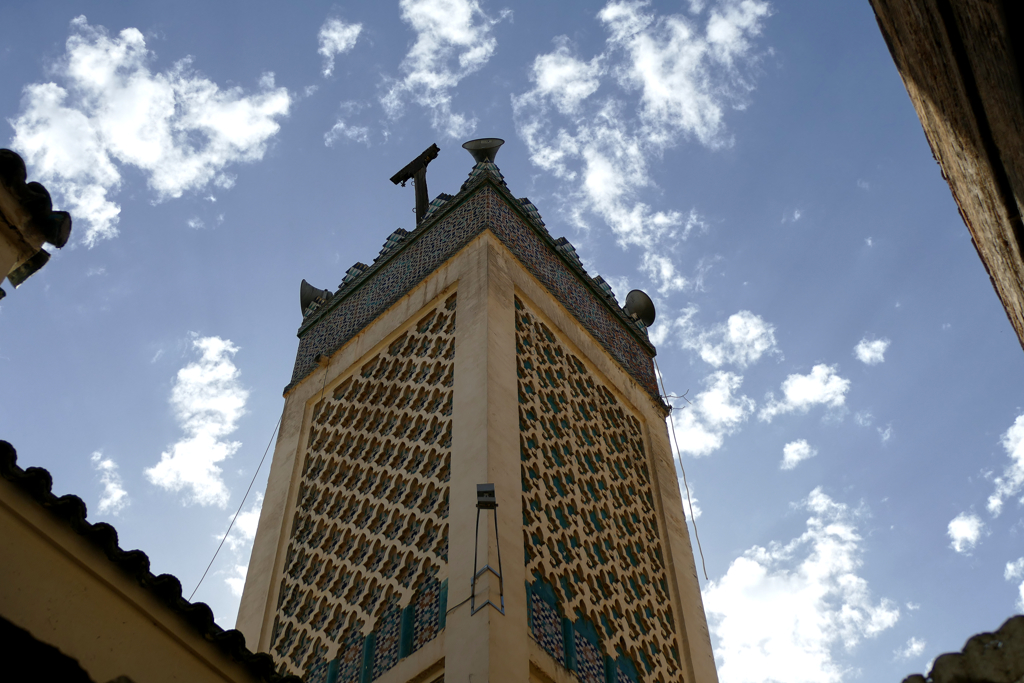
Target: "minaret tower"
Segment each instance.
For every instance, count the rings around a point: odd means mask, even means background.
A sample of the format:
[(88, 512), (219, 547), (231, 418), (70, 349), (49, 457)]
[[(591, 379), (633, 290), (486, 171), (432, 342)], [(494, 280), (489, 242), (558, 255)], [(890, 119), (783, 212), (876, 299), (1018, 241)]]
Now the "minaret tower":
[[(625, 313), (602, 278), (588, 276), (569, 241), (552, 238), (531, 201), (513, 198), (493, 159), (501, 140), (489, 139), (466, 144), (477, 162), (457, 196), (442, 194), (418, 211), (415, 231), (395, 230), (372, 265), (355, 264), (335, 293), (303, 285), (300, 341), (237, 622), (250, 649), (271, 652), (283, 668), (313, 683), (485, 682), (714, 683), (717, 677), (665, 422), (668, 408), (660, 397), (652, 363), (655, 352), (642, 322)], [(431, 148), (402, 171), (424, 189)]]

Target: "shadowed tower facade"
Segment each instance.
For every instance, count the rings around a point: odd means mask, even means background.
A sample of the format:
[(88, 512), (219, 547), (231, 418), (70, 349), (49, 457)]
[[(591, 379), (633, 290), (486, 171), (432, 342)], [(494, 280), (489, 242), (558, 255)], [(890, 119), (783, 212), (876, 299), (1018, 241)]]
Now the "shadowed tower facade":
[[(393, 232), (372, 265), (353, 265), (337, 292), (305, 288), (300, 341), (237, 622), (251, 649), (272, 652), (283, 670), (302, 675), (308, 683), (404, 683), (411, 681), (642, 683), (712, 683), (717, 677), (693, 558), (652, 361), (655, 352), (643, 325), (625, 314), (604, 280), (588, 275), (567, 240), (551, 238), (534, 204), (511, 195), (492, 157), (476, 164), (457, 195), (441, 194), (429, 204), (415, 230)], [(497, 508), (478, 510), (477, 484), (493, 483)]]

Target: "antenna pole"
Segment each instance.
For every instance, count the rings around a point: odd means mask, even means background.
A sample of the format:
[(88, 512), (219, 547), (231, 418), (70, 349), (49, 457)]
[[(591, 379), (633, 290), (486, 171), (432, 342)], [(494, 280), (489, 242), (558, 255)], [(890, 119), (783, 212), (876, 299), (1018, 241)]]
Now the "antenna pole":
[(415, 209), (417, 224), (421, 221), (429, 206), (429, 198), (426, 181), (426, 169), (428, 164), (437, 157), (439, 150), (436, 144), (432, 145), (390, 179), (395, 184), (405, 186), (406, 182), (411, 179), (414, 181), (416, 205)]
[(418, 223), (422, 220), (428, 209), (429, 203), (429, 197), (427, 189), (426, 174), (426, 165), (416, 171), (413, 177), (415, 192), (415, 202), (416, 222)]

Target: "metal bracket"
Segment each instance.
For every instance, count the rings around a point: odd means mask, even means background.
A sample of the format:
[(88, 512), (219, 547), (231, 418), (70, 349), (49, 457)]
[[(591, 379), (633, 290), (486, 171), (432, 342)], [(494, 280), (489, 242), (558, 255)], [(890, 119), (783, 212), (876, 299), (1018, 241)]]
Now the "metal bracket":
[[(474, 572), (471, 582), (471, 595), (470, 599), (472, 616), (489, 605), (497, 610), (500, 614), (505, 615), (504, 603), (502, 570), (496, 513), (497, 504), (494, 499), (494, 488), (492, 484), (478, 485), (478, 497), (476, 523), (474, 542)], [(498, 564), (497, 572), (488, 564), (477, 571), (478, 555), (478, 547), (480, 512), (486, 508), (494, 511), (495, 536)], [(475, 589), (477, 579), (488, 571), (493, 574), (499, 579), (499, 592), (500, 606), (494, 604), (489, 598), (478, 607), (475, 603)]]

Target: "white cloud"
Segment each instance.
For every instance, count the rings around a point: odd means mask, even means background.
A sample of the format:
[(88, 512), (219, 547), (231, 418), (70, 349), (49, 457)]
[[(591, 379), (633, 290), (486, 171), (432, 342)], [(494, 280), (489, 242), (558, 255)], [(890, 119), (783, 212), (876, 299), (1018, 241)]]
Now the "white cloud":
[(911, 637), (903, 648), (897, 649), (894, 653), (895, 657), (900, 660), (906, 660), (919, 657), (923, 654), (926, 646), (926, 641), (915, 637)]
[(354, 47), (362, 30), (362, 24), (348, 24), (336, 18), (332, 18), (325, 21), (320, 30), (318, 36), (319, 46), (318, 53), (323, 56), (323, 74), (325, 78), (333, 73), (335, 56), (346, 53)]
[[(234, 597), (240, 597), (243, 591), (252, 544), (256, 534), (263, 501), (263, 494), (257, 493), (256, 498), (250, 508), (239, 513), (228, 535), (225, 539), (225, 544), (234, 555), (234, 561), (231, 566), (230, 570), (217, 573), (228, 575), (223, 579)], [(215, 535), (216, 541), (220, 541), (221, 535)], [(227, 516), (226, 521), (230, 522), (233, 516)]]
[[(1024, 413), (1016, 418), (1015, 422), (1004, 434), (1002, 438), (1002, 444), (1011, 461), (1004, 470), (1003, 474), (995, 479), (995, 490), (988, 500), (988, 509), (993, 516), (997, 516), (1001, 513), (1003, 504), (1006, 499), (1016, 496), (1024, 490)], [(1024, 504), (1024, 496), (1018, 501)]]
[(229, 187), (234, 180), (224, 171), (231, 164), (261, 160), (271, 138), (279, 131), (278, 119), (288, 113), (292, 99), (286, 89), (274, 87), (272, 73), (262, 76), (258, 93), (246, 95), (240, 86), (224, 90), (195, 72), (187, 56), (162, 73), (152, 73), (148, 65), (153, 58), (140, 31), (130, 27), (111, 39), (104, 28), (90, 26), (83, 15), (73, 20), (64, 58), (54, 66), (54, 73), (64, 86), (54, 82), (30, 84), (25, 88), (21, 111), (10, 123), (16, 133), (10, 145), (22, 154), (35, 174), (70, 210), (85, 229), (82, 239), (89, 246), (116, 235), (121, 207), (110, 198), (122, 185), (122, 168), (131, 167), (145, 174), (158, 202), (210, 185)]
[(693, 138), (711, 148), (729, 145), (724, 128), (724, 112), (729, 106), (738, 106), (751, 89), (743, 70), (757, 60), (750, 39), (759, 34), (770, 9), (762, 0), (722, 0), (703, 17), (657, 14), (644, 2), (608, 2), (597, 17), (608, 33), (604, 51), (588, 60), (575, 56), (566, 37), (556, 39), (554, 51), (536, 57), (531, 72), (532, 89), (513, 98), (513, 110), (518, 134), (526, 142), (532, 162), (570, 185), (565, 211), (578, 227), (587, 227), (586, 215), (593, 212), (610, 226), (621, 244), (645, 246), (649, 251), (658, 240), (678, 238), (686, 222), (680, 211), (658, 211), (637, 196), (642, 189), (656, 186), (649, 164), (681, 139)]
[[(654, 346), (659, 347), (669, 339), (669, 335), (672, 329), (674, 320), (666, 320), (663, 316), (650, 328), (648, 328), (648, 335), (649, 339)], [(620, 303), (623, 300), (619, 299)]]
[(239, 373), (231, 358), (239, 349), (228, 340), (217, 337), (199, 337), (193, 334), (192, 347), (201, 357), (178, 371), (170, 401), (185, 436), (161, 455), (160, 462), (144, 471), (147, 477), (154, 484), (175, 492), (184, 490), (188, 493), (187, 502), (225, 507), (230, 494), (221, 477), (222, 471), (218, 463), (231, 456), (242, 445), (238, 442), (225, 440), (237, 427), (238, 420), (245, 412), (244, 408), (249, 394), (238, 381)]
[(810, 446), (806, 440), (801, 439), (793, 442), (787, 443), (783, 449), (784, 458), (780, 464), (780, 468), (784, 470), (792, 470), (802, 461), (808, 459), (817, 455), (818, 451)]
[(714, 265), (722, 257), (718, 256), (702, 256), (698, 261), (695, 271), (694, 283), (693, 287), (695, 291), (701, 292), (705, 291), (705, 285), (706, 279), (712, 270)]
[(1008, 581), (1024, 578), (1024, 557), (1022, 557), (1017, 560), (1012, 562), (1007, 562), (1004, 572), (1004, 578)]
[(610, 33), (609, 43), (627, 53), (630, 60), (615, 71), (623, 87), (641, 92), (640, 119), (652, 129), (650, 133), (655, 139), (670, 140), (681, 130), (694, 135), (705, 144), (719, 143), (722, 130), (722, 96), (705, 80), (714, 66), (730, 69), (736, 60), (746, 58), (751, 50), (749, 39), (760, 32), (762, 20), (769, 14), (768, 3), (751, 0), (719, 3), (710, 13), (703, 31), (681, 15), (658, 17), (645, 12), (648, 4), (637, 2), (609, 2), (598, 16)]
[(870, 410), (865, 410), (863, 411), (859, 411), (854, 414), (854, 419), (857, 425), (863, 427), (869, 426), (872, 424), (874, 417)]
[(950, 546), (957, 552), (964, 554), (969, 553), (976, 545), (981, 535), (984, 524), (978, 516), (972, 513), (962, 512), (949, 522), (947, 533), (951, 540)]
[(813, 367), (808, 375), (790, 374), (782, 384), (783, 400), (776, 400), (770, 391), (768, 395), (768, 402), (759, 413), (759, 419), (770, 422), (775, 416), (796, 411), (806, 413), (815, 405), (824, 405), (833, 409), (841, 408), (845, 402), (845, 395), (850, 387), (850, 381), (839, 376), (836, 367), (820, 364)]
[(237, 597), (241, 597), (244, 589), (245, 580), (247, 575), (248, 564), (237, 564), (233, 566), (232, 573), (225, 580), (233, 596)]
[[(250, 508), (239, 513), (225, 542), (232, 551), (241, 551), (249, 547), (255, 537), (261, 512), (263, 500), (263, 495), (257, 491), (256, 498)], [(228, 517), (229, 522), (232, 517)]]
[(839, 644), (848, 652), (864, 638), (873, 638), (899, 621), (899, 608), (887, 598), (874, 602), (866, 580), (856, 573), (862, 564), (856, 513), (843, 504), (835, 502), (817, 487), (800, 506), (810, 512), (805, 533), (786, 544), (772, 543), (767, 548), (755, 546), (733, 561), (723, 578), (710, 582), (703, 592), (710, 630), (717, 640), (715, 649), (721, 683), (760, 683), (767, 681), (839, 683), (850, 669), (841, 662)]
[(663, 295), (675, 290), (682, 290), (688, 286), (688, 280), (678, 272), (673, 262), (669, 257), (648, 252), (644, 256), (640, 269), (658, 284), (658, 291)]
[(352, 126), (346, 123), (342, 118), (338, 118), (335, 124), (328, 132), (324, 134), (324, 142), (326, 147), (332, 147), (339, 139), (343, 138), (369, 146), (370, 142), (370, 131), (368, 127), (362, 126)]
[(885, 427), (884, 429), (880, 427), (876, 429), (878, 433), (883, 444), (891, 439), (893, 432), (891, 424)]
[(201, 229), (205, 228), (205, 223), (200, 217), (194, 217), (187, 220), (187, 224), (189, 228), (194, 229)]
[(732, 434), (754, 412), (755, 402), (746, 396), (734, 396), (743, 381), (742, 376), (724, 371), (718, 371), (705, 378), (706, 390), (696, 395), (691, 404), (682, 409), (679, 415), (674, 418), (679, 451), (695, 456), (706, 456), (722, 447), (725, 436)]
[(704, 361), (716, 368), (731, 364), (743, 369), (758, 361), (765, 353), (779, 353), (774, 333), (775, 327), (759, 316), (749, 311), (740, 311), (730, 316), (726, 322), (701, 329), (692, 320), (697, 308), (691, 306), (683, 311), (683, 315), (674, 323), (683, 330), (679, 341), (684, 348), (696, 350)]
[[(1017, 560), (1006, 564), (1004, 572), (1004, 577), (1006, 581), (1012, 581), (1024, 579), (1024, 556)], [(1024, 612), (1024, 580), (1019, 584), (1019, 597), (1015, 608)]]
[(677, 473), (677, 482), (681, 496), (684, 513), (687, 520), (692, 521), (701, 517), (702, 511), (698, 503), (693, 484), (689, 483), (689, 499), (687, 496), (687, 487), (683, 476)]
[(101, 451), (94, 451), (91, 456), (94, 469), (100, 473), (100, 480), (104, 488), (99, 501), (98, 507), (99, 513), (116, 515), (125, 507), (130, 504), (130, 498), (123, 486), (123, 482), (118, 472), (118, 467), (114, 460), (108, 457), (104, 457)]
[(854, 354), (858, 360), (868, 365), (876, 365), (884, 362), (884, 355), (891, 342), (887, 339), (869, 340), (865, 337), (854, 347)]
[[(1016, 581), (1024, 578), (1024, 557), (1012, 562), (1007, 562), (1007, 569), (1001, 575), (1008, 581)], [(1024, 582), (1023, 580), (1017, 590), (1019, 595), (1016, 606), (1020, 611), (1024, 611)]]
[(549, 97), (561, 114), (573, 114), (577, 112), (581, 103), (597, 91), (600, 84), (600, 78), (604, 73), (600, 57), (595, 57), (589, 62), (583, 62), (572, 55), (566, 37), (556, 39), (557, 48), (554, 52), (536, 57), (532, 69), (532, 79), (535, 84), (535, 91), (538, 95)]
[(401, 17), (417, 34), (416, 40), (402, 62), (403, 79), (392, 81), (381, 103), (389, 117), (396, 118), (403, 114), (407, 98), (431, 111), (433, 127), (448, 137), (468, 136), (475, 128), (477, 121), (452, 111), (452, 92), (461, 80), (481, 69), (492, 57), (497, 47), (497, 41), (491, 34), (493, 26), (511, 15), (511, 10), (503, 10), (497, 19), (492, 19), (485, 14), (476, 0), (400, 0)]

